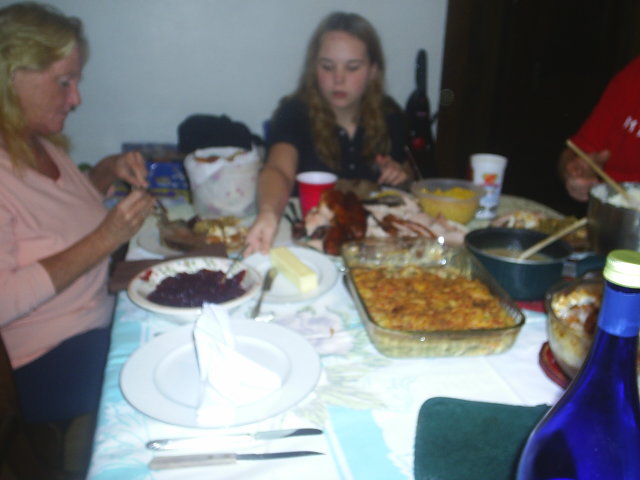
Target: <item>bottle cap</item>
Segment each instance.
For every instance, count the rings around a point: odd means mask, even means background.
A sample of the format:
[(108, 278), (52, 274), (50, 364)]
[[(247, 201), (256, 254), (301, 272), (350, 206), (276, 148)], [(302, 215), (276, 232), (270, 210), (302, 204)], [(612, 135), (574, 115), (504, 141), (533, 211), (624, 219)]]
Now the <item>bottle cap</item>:
[(608, 281), (624, 287), (636, 288), (640, 288), (640, 252), (629, 250), (613, 250), (608, 254), (603, 273), (604, 278)]

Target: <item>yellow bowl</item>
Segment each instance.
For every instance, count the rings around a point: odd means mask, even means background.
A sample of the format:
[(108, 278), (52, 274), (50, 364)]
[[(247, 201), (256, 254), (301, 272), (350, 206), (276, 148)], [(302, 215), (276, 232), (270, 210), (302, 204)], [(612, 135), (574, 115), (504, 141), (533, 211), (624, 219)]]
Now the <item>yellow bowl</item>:
[(411, 186), (411, 192), (417, 199), (423, 211), (432, 216), (442, 215), (449, 220), (455, 221), (464, 224), (468, 223), (473, 217), (479, 205), (480, 199), (484, 193), (484, 187), (465, 180), (440, 178), (416, 181)]

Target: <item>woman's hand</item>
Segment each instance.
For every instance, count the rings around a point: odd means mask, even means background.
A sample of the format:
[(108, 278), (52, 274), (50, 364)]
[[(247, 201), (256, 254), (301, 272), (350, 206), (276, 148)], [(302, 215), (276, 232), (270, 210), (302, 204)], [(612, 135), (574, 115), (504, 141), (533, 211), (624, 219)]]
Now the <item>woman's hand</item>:
[(127, 241), (138, 231), (147, 217), (153, 210), (155, 205), (156, 199), (144, 190), (139, 189), (135, 189), (114, 206), (107, 215), (96, 231), (105, 240), (111, 244), (114, 250)]
[(144, 189), (148, 187), (146, 163), (142, 155), (136, 151), (132, 151), (122, 154), (117, 154), (105, 157), (90, 171), (89, 178), (99, 191), (106, 193), (108, 189), (116, 180), (121, 179), (136, 188), (142, 188)]
[[(589, 192), (592, 187), (600, 182), (599, 178), (590, 166), (586, 162), (570, 151), (565, 151), (561, 159), (561, 174), (565, 182), (565, 186), (570, 196), (579, 201), (586, 202), (589, 197)], [(591, 153), (590, 156), (596, 164), (602, 167), (609, 158), (610, 154), (608, 151)]]
[(376, 156), (375, 162), (380, 169), (380, 175), (377, 181), (378, 184), (385, 184), (395, 186), (404, 182), (409, 178), (408, 174), (402, 165), (394, 160), (388, 155), (379, 155)]
[(247, 247), (244, 252), (245, 257), (257, 252), (268, 254), (278, 229), (279, 223), (279, 216), (271, 212), (259, 213), (251, 227), (247, 235), (246, 242)]
[(116, 177), (128, 183), (134, 187), (143, 188), (148, 188), (147, 174), (147, 170), (144, 158), (138, 151), (132, 151), (124, 154), (114, 155), (113, 154), (114, 170)]

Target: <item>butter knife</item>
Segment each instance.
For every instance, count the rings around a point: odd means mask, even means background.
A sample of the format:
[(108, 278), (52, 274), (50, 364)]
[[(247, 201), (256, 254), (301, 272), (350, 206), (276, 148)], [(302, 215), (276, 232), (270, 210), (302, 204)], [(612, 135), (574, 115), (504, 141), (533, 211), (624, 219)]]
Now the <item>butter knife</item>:
[(322, 430), (314, 428), (302, 428), (298, 429), (277, 430), (253, 433), (221, 434), (206, 436), (169, 439), (161, 439), (149, 441), (146, 445), (148, 449), (156, 451), (164, 451), (198, 447), (211, 447), (211, 441), (222, 442), (226, 441), (231, 444), (236, 445), (239, 440), (268, 440), (299, 436), (318, 435), (323, 434)]
[(274, 280), (278, 273), (278, 271), (275, 267), (271, 267), (266, 273), (262, 286), (258, 300), (251, 312), (250, 317), (256, 320), (260, 312), (260, 310), (264, 296), (271, 288)]
[(238, 461), (279, 459), (318, 455), (324, 455), (323, 453), (312, 451), (290, 451), (286, 452), (260, 453), (245, 454), (227, 453), (214, 453), (185, 455), (157, 456), (150, 461), (149, 466), (150, 470), (158, 470), (176, 468), (230, 464), (236, 463)]

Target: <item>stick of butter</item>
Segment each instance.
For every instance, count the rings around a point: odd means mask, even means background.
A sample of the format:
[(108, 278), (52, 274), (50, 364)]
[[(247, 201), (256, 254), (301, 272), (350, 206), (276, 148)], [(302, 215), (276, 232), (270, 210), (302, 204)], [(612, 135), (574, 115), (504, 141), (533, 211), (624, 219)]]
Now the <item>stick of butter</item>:
[(272, 264), (287, 278), (296, 286), (301, 293), (306, 293), (315, 290), (318, 286), (318, 277), (316, 273), (299, 259), (299, 258), (286, 247), (277, 247), (270, 250), (270, 256)]

